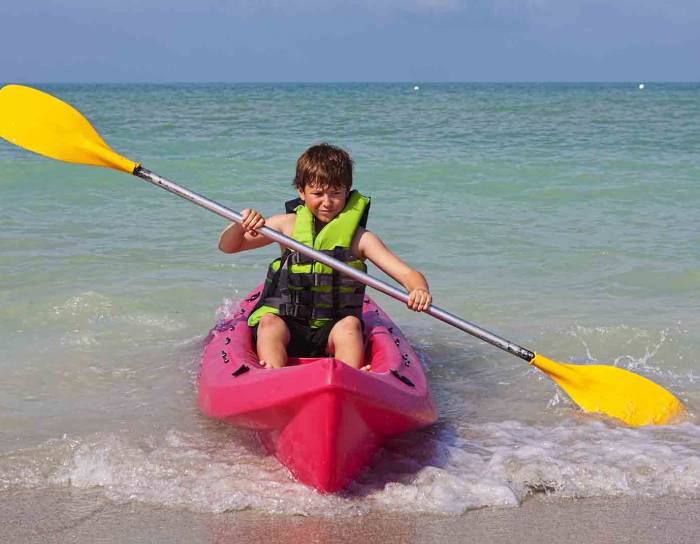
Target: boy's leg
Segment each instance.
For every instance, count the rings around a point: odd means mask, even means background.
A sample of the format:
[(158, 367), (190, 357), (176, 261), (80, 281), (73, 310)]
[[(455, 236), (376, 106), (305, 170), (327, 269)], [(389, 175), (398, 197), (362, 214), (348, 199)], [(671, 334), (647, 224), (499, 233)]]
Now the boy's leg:
[(357, 318), (352, 316), (348, 316), (338, 321), (331, 330), (328, 340), (327, 351), (337, 359), (356, 369), (362, 368), (364, 357), (364, 341), (361, 321)]
[(285, 366), (287, 362), (287, 349), (290, 339), (290, 333), (283, 319), (272, 313), (269, 313), (262, 316), (258, 325), (257, 334), (257, 351), (258, 357), (262, 365), (268, 368), (281, 368)]

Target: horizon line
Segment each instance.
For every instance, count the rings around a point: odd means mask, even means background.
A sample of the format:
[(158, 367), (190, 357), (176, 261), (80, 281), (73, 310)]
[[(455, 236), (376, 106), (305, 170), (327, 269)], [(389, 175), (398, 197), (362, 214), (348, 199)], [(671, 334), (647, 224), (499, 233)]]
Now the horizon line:
[(302, 85), (350, 85), (354, 84), (387, 85), (401, 84), (406, 85), (429, 85), (472, 84), (604, 84), (699, 84), (700, 80), (640, 80), (494, 80), (490, 81), (486, 80), (433, 81), (429, 80), (396, 80), (382, 81), (378, 80), (334, 81), (329, 80), (307, 81), (275, 81), (271, 80), (253, 81), (191, 81), (177, 80), (155, 81), (113, 81), (75, 80), (71, 81), (57, 80), (49, 81), (31, 80), (4, 81), (1, 85), (16, 84), (24, 85), (33, 84), (69, 84), (116, 85), (120, 84), (129, 85), (289, 85), (293, 84)]

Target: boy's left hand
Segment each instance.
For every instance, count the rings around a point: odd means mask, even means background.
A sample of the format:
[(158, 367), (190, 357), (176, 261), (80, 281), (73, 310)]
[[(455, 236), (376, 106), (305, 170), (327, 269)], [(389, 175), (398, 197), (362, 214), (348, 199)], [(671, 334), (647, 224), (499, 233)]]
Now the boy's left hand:
[(409, 293), (408, 298), (407, 306), (411, 309), (415, 311), (426, 311), (429, 307), (432, 301), (432, 297), (429, 292), (420, 288), (418, 288), (413, 290)]

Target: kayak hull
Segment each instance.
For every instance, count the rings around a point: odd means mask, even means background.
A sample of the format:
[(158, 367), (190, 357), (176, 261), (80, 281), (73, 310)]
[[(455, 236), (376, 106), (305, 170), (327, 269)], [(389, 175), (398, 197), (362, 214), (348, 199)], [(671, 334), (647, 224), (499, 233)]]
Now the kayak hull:
[(381, 444), (380, 437), (370, 427), (360, 413), (357, 404), (348, 398), (347, 394), (340, 390), (329, 389), (304, 400), (302, 409), (296, 411), (286, 425), (272, 431), (261, 433), (261, 439), (269, 451), (273, 453), (282, 464), (289, 468), (296, 479), (323, 492), (333, 492), (344, 488), (350, 481), (370, 460)]
[(359, 371), (333, 358), (290, 358), (287, 368), (269, 370), (259, 366), (253, 343), (251, 331), (246, 322), (260, 292), (259, 286), (242, 303), (232, 316), (220, 322), (211, 333), (205, 347), (200, 366), (198, 404), (204, 414), (258, 432), (263, 444), (301, 482), (327, 494), (345, 488), (369, 462), (386, 438), (432, 424), (438, 417), (420, 361), (406, 339), (383, 311), (367, 296), (363, 308), (366, 342), (365, 363), (372, 364), (372, 372)]

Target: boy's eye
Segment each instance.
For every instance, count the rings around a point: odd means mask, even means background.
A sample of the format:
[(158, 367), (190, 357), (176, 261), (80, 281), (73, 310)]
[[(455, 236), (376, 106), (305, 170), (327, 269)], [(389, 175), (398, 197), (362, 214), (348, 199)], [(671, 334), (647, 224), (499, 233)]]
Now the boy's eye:
[[(339, 198), (341, 195), (342, 197), (343, 191), (341, 190), (337, 191), (333, 191), (329, 193), (330, 196), (335, 198)], [(312, 191), (310, 194), (315, 197), (322, 197), (325, 193), (321, 191)]]

